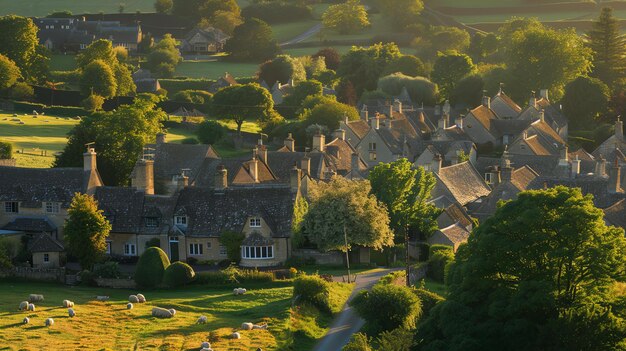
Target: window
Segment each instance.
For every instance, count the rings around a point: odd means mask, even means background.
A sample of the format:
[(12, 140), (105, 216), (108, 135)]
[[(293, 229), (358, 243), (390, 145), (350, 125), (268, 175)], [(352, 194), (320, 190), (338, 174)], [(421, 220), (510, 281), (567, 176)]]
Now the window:
[(509, 135), (503, 135), (503, 144), (505, 145), (509, 144)]
[(251, 259), (270, 259), (274, 258), (273, 246), (242, 246), (241, 250), (241, 254), (242, 258)]
[(135, 256), (136, 254), (136, 248), (135, 244), (130, 243), (126, 243), (124, 246), (124, 255), (129, 256)]
[(44, 263), (48, 263), (50, 261), (49, 259), (49, 255), (48, 253), (44, 253), (43, 257), (43, 261)]
[(189, 254), (192, 255), (202, 255), (203, 253), (203, 245), (200, 243), (191, 243), (189, 246)]
[(19, 209), (19, 203), (17, 202), (5, 202), (5, 212), (8, 213), (18, 213)]
[(372, 142), (374, 143), (369, 143), (369, 150), (372, 151), (376, 151), (376, 143)]
[(106, 254), (111, 254), (111, 249), (112, 243), (109, 241), (107, 241), (106, 244)]
[(250, 227), (258, 228), (261, 227), (261, 219), (259, 218), (251, 218), (250, 221)]
[(158, 218), (152, 217), (146, 217), (145, 220), (145, 227), (152, 227), (150, 228), (158, 227)]
[(485, 173), (485, 180), (487, 184), (492, 184), (493, 179), (492, 178), (493, 174), (491, 173)]
[(369, 160), (371, 161), (375, 161), (377, 158), (376, 152), (369, 152)]
[(212, 245), (211, 242), (207, 242), (207, 246), (206, 244), (208, 250), (209, 249), (213, 246)]
[(56, 202), (46, 202), (45, 205), (45, 209), (46, 213), (59, 213), (60, 211), (60, 203)]
[(178, 225), (186, 227), (187, 225), (187, 217), (185, 216), (175, 216), (175, 224)]
[(226, 246), (222, 245), (220, 245), (219, 248), (219, 255), (222, 256), (226, 256), (227, 254), (227, 250)]

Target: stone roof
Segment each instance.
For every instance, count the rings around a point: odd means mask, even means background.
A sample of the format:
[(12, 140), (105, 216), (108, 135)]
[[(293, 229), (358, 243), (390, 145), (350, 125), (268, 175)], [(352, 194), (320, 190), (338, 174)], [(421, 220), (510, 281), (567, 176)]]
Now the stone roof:
[(212, 27), (202, 29), (204, 28), (194, 28), (185, 36), (184, 40), (188, 42), (195, 36), (199, 35), (207, 42), (214, 42), (223, 43), (230, 37), (222, 31)]
[(175, 208), (175, 213), (185, 212), (188, 217), (188, 224), (186, 230), (186, 236), (217, 237), (225, 231), (234, 231), (241, 232), (248, 218), (254, 216), (261, 217), (270, 227), (272, 237), (289, 237), (291, 233), (291, 225), (294, 203), (296, 196), (288, 186), (260, 186), (256, 187), (247, 187), (229, 188), (219, 191), (213, 189), (189, 187), (182, 190)]
[[(356, 153), (356, 151), (347, 141), (337, 138), (326, 144), (325, 149), (326, 158), (331, 165), (331, 169), (341, 176), (345, 176), (352, 171), (352, 154)], [(359, 167), (358, 172), (367, 170), (367, 165), (359, 156)]]
[(359, 139), (360, 140), (352, 142), (356, 145), (370, 130), (370, 125), (368, 121), (362, 120), (358, 120), (354, 121), (350, 121), (345, 125), (349, 128), (350, 128)]
[(255, 232), (250, 233), (244, 240), (243, 239), (242, 246), (267, 246), (275, 244), (273, 239), (264, 237), (261, 233), (255, 231)]
[(482, 176), (475, 169), (470, 162), (463, 162), (457, 164), (442, 168), (435, 175), (438, 181), (439, 185), (443, 185), (444, 189), (437, 187), (442, 194), (433, 194), (433, 197), (445, 194), (447, 192), (458, 202), (462, 205), (468, 204), (488, 195), (491, 191), (490, 187), (486, 184)]
[(75, 193), (80, 192), (84, 192), (88, 183), (90, 176), (90, 172), (86, 172), (81, 168), (52, 168), (46, 169), (32, 168), (10, 167), (0, 166), (0, 201), (19, 201), (21, 207), (28, 208), (40, 208), (43, 202), (60, 202), (63, 208), (68, 208)]
[(442, 218), (446, 215), (453, 223), (457, 223), (466, 228), (472, 226), (473, 222), (471, 218), (467, 213), (464, 208), (457, 203), (453, 202), (448, 205), (439, 216), (437, 219), (439, 226), (441, 227), (445, 226), (446, 227), (452, 224)]
[(495, 186), (492, 192), (483, 201), (481, 205), (474, 213), (478, 218), (482, 220), (494, 214), (497, 208), (498, 201), (505, 201), (517, 199), (517, 193), (528, 189), (538, 176), (529, 166), (523, 166), (523, 167), (513, 170), (511, 174), (511, 181), (503, 181)]
[(458, 223), (456, 223), (444, 228), (440, 229), (440, 232), (446, 237), (454, 244), (459, 244), (467, 241), (469, 237), (470, 233), (466, 228)]
[(325, 161), (324, 159), (325, 155), (318, 152), (309, 153), (301, 152), (288, 152), (277, 151), (275, 152), (268, 152), (268, 157), (267, 161), (270, 168), (281, 183), (289, 183), (290, 179), (290, 172), (295, 164), (300, 169), (302, 160), (305, 156), (310, 158), (310, 167), (311, 177), (314, 179), (319, 179), (323, 178), (323, 170)]
[(29, 244), (29, 251), (33, 253), (48, 252), (64, 252), (64, 246), (50, 235), (45, 233), (42, 233), (33, 239)]
[[(528, 166), (540, 176), (554, 176), (555, 174), (559, 159), (559, 156), (551, 155), (544, 156), (530, 155), (521, 155), (509, 154), (509, 158), (512, 166), (519, 169), (524, 166)], [(485, 157), (478, 157), (476, 163), (476, 169), (481, 173), (486, 173), (495, 166), (500, 165), (501, 159), (499, 158)]]
[(538, 177), (530, 186), (531, 189), (538, 189), (549, 188), (561, 185), (572, 187), (580, 188), (584, 195), (588, 194), (593, 195), (594, 204), (600, 208), (606, 208), (611, 206), (626, 197), (626, 194), (622, 193), (610, 193), (608, 190), (608, 178), (600, 178), (592, 176), (583, 176), (573, 179), (564, 179)]
[(536, 100), (537, 107), (543, 109), (545, 118), (547, 122), (551, 125), (555, 125), (559, 127), (562, 127), (568, 124), (567, 120), (560, 110), (555, 107), (548, 99), (542, 97)]
[(522, 111), (521, 107), (514, 102), (511, 98), (502, 91), (499, 91), (491, 100), (491, 107), (497, 115), (501, 118), (511, 118), (516, 116)]
[(622, 199), (611, 206), (603, 210), (605, 214), (605, 219), (612, 225), (618, 226), (626, 229), (626, 199)]
[(52, 232), (56, 230), (56, 226), (52, 223), (46, 218), (39, 218), (19, 217), (10, 222), (5, 225), (2, 229), (7, 230), (19, 231), (28, 232)]
[[(474, 116), (481, 125), (494, 136), (499, 136), (498, 132), (493, 121), (497, 119), (497, 115), (489, 108), (483, 105), (481, 105), (468, 112), (473, 116)], [(469, 124), (467, 127), (470, 128)]]
[(119, 233), (131, 233), (138, 234), (143, 226), (144, 193), (133, 188), (127, 187), (100, 187), (96, 189), (95, 197), (98, 202), (98, 206), (103, 212), (105, 216), (112, 226), (112, 232)]
[(579, 160), (584, 161), (595, 161), (595, 158), (589, 153), (582, 148), (579, 148), (578, 150), (571, 152), (570, 151), (568, 156), (571, 161), (577, 157), (578, 157)]
[(201, 144), (191, 145), (168, 143), (147, 144), (147, 148), (153, 148), (155, 153), (154, 156), (154, 175), (155, 179), (170, 180), (173, 176), (181, 174), (182, 169), (189, 169), (185, 174), (189, 177), (191, 183), (198, 174), (199, 170), (206, 158), (220, 159), (219, 157), (210, 145)]

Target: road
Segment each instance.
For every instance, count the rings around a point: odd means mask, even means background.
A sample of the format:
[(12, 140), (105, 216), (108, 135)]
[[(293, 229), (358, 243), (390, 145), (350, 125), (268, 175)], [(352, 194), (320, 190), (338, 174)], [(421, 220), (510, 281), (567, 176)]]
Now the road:
[(364, 322), (348, 304), (356, 295), (360, 291), (364, 289), (369, 289), (382, 277), (398, 269), (385, 269), (385, 270), (362, 274), (357, 275), (357, 279), (355, 287), (352, 293), (342, 311), (333, 321), (327, 333), (317, 344), (312, 351), (340, 351), (349, 341), (352, 335), (358, 332), (362, 327)]
[(302, 42), (303, 41), (313, 36), (319, 32), (322, 28), (322, 24), (320, 23), (312, 27), (305, 32), (299, 35), (294, 38), (282, 43), (280, 43), (280, 46), (286, 46), (291, 45)]

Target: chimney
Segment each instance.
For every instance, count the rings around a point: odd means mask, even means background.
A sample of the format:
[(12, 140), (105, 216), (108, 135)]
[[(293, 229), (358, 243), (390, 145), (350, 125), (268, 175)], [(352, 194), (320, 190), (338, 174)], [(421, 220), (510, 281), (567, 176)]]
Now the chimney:
[(600, 178), (605, 176), (606, 170), (606, 161), (602, 155), (600, 155), (598, 160), (596, 161), (595, 170), (595, 177)]
[(621, 170), (616, 156), (614, 163), (610, 169), (609, 173), (608, 188), (608, 193), (618, 193), (622, 192), (621, 183)]
[(522, 135), (523, 139), (524, 140), (528, 139), (528, 134), (527, 130), (524, 130)]
[(307, 156), (306, 156), (301, 159), (301, 165), (300, 169), (301, 169), (303, 173), (310, 176), (311, 175), (310, 170), (310, 158)]
[[(368, 119), (368, 110), (367, 105), (363, 105), (363, 107), (361, 111), (360, 110), (360, 115), (361, 119), (367, 121)], [(347, 116), (346, 117), (347, 119)]]
[(135, 164), (134, 176), (131, 180), (131, 186), (136, 188), (137, 190), (142, 191), (147, 195), (154, 195), (154, 176), (153, 172), (154, 160), (140, 159)]
[(451, 107), (449, 101), (450, 100), (446, 100), (443, 106), (442, 110), (444, 115), (449, 116), (451, 111)]
[(442, 157), (440, 154), (436, 154), (433, 158), (433, 159), (431, 163), (431, 169), (433, 173), (438, 174), (442, 166)]
[(437, 116), (441, 115), (441, 107), (440, 105), (436, 105), (434, 111), (434, 115)]
[(176, 189), (179, 190), (186, 188), (188, 185), (189, 177), (184, 174), (184, 172), (180, 174), (182, 175), (178, 175), (176, 179)]
[(455, 122), (456, 126), (460, 129), (463, 129), (463, 117), (464, 116), (460, 115), (456, 118)]
[(264, 146), (259, 149), (258, 154), (260, 158), (262, 161), (263, 162), (267, 164), (268, 160), (268, 152), (267, 147)]
[(157, 133), (156, 136), (156, 143), (158, 144), (162, 144), (166, 143), (166, 134), (164, 133)]
[(301, 171), (296, 167), (298, 166), (294, 165), (290, 172), (290, 185), (292, 192), (296, 193), (300, 189), (301, 179)]
[(491, 108), (490, 101), (490, 97), (488, 96), (483, 96), (482, 101), (482, 105), (487, 108)]
[(284, 141), (284, 145), (290, 152), (294, 152), (295, 150), (295, 141), (292, 136), (292, 133), (289, 133), (287, 137)]
[(438, 129), (446, 129), (447, 127), (447, 120), (448, 116), (444, 114), (444, 115), (440, 116), (442, 117), (438, 120)]
[(545, 112), (543, 108), (539, 113), (539, 119), (541, 122), (545, 122)]
[(390, 103), (389, 108), (389, 112), (388, 117), (389, 119), (393, 118), (394, 106), (394, 104), (392, 103)]
[(333, 138), (343, 140), (345, 140), (345, 130), (341, 129), (338, 129), (333, 132)]
[(499, 167), (495, 166), (493, 172), (494, 177), (493, 177), (491, 181), (492, 183), (492, 187), (494, 188), (501, 183), (501, 170)]
[(511, 182), (512, 180), (512, 175), (513, 169), (510, 165), (510, 163), (505, 167), (501, 168), (501, 181), (504, 182)]
[(567, 165), (569, 160), (568, 150), (568, 146), (566, 145), (565, 145), (560, 148), (559, 166), (560, 165)]
[(379, 116), (377, 115), (370, 119), (370, 124), (372, 129), (374, 129), (378, 130), (379, 128)]
[(394, 110), (398, 112), (399, 113), (403, 113), (403, 110), (402, 103), (399, 99), (395, 99), (394, 102)]
[(254, 182), (257, 183), (259, 182), (258, 165), (258, 161), (256, 157), (253, 157), (251, 161), (249, 161), (249, 164), (250, 174), (252, 177)]
[(541, 89), (540, 92), (540, 97), (548, 101), (549, 101), (549, 96), (548, 89)]
[(96, 154), (95, 149), (89, 146), (88, 146), (86, 151), (83, 155), (84, 161), (84, 171), (89, 171), (96, 170), (97, 168)]
[(621, 121), (619, 116), (618, 115), (615, 125), (615, 136), (617, 140), (622, 141), (624, 140), (623, 127), (623, 121)]
[(317, 134), (313, 136), (313, 141), (312, 150), (315, 151), (324, 152), (325, 150), (325, 135), (321, 133), (318, 132)]
[(227, 175), (227, 169), (223, 166), (225, 165), (220, 165), (217, 170), (216, 174), (215, 175), (215, 179), (214, 186), (216, 190), (222, 190), (228, 187), (227, 182), (228, 182)]
[(354, 151), (351, 155), (351, 169), (354, 175), (354, 172), (359, 172), (360, 170), (360, 165), (359, 154), (355, 152)]
[(572, 159), (571, 178), (573, 179), (577, 178), (580, 173), (581, 159), (580, 161), (577, 155), (573, 161)]
[(529, 100), (529, 106), (535, 107), (536, 109), (536, 100), (537, 100), (535, 95), (535, 91), (532, 91), (531, 94), (531, 96)]

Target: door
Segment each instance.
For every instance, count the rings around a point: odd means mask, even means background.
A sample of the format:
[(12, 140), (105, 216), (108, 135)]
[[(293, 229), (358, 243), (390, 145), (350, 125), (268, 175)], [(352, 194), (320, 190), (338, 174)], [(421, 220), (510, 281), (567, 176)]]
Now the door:
[(171, 237), (170, 236), (169, 240), (170, 262), (179, 261), (179, 244), (178, 237)]

